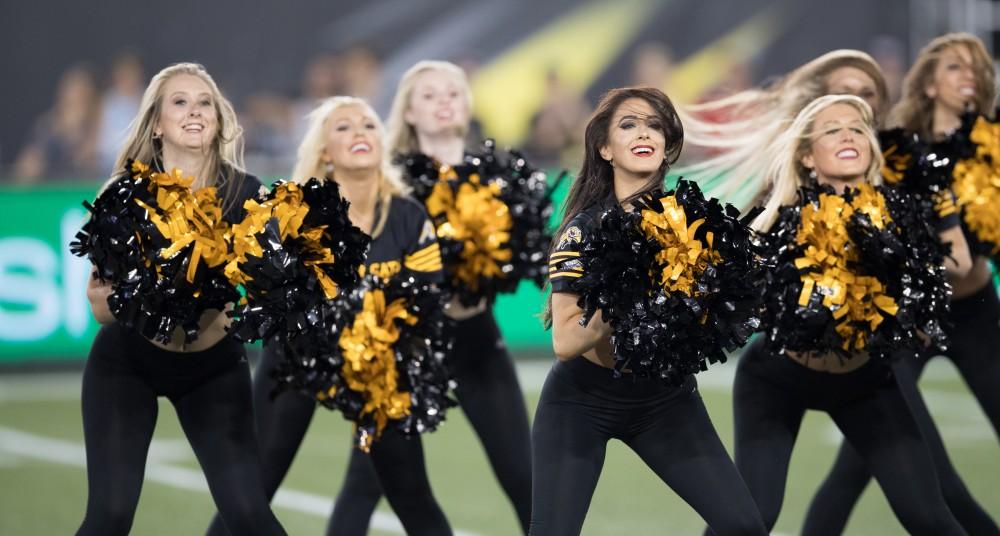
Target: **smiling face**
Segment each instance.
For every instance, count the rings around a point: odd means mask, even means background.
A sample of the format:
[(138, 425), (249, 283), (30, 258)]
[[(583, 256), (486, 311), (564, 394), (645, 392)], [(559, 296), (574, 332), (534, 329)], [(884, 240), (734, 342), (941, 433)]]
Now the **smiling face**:
[(171, 77), (164, 83), (159, 116), (154, 133), (161, 138), (163, 145), (175, 151), (203, 150), (211, 145), (218, 133), (218, 109), (209, 85), (199, 77), (188, 74), (178, 74)]
[(452, 133), (461, 136), (469, 124), (469, 104), (464, 80), (458, 74), (443, 70), (431, 69), (416, 75), (404, 118), (421, 135), (435, 137)]
[(969, 48), (963, 45), (954, 45), (943, 50), (940, 54), (930, 82), (925, 89), (926, 95), (933, 100), (936, 106), (944, 108), (955, 115), (959, 115), (965, 111), (967, 103), (974, 107), (976, 103), (977, 90), (973, 67), (973, 59)]
[(609, 161), (615, 169), (617, 176), (621, 171), (634, 177), (647, 177), (661, 169), (665, 158), (664, 149), (666, 141), (662, 121), (653, 108), (646, 100), (639, 98), (629, 98), (620, 104), (612, 116), (609, 129), (607, 145), (600, 148), (600, 154), (603, 159)]
[(880, 101), (876, 83), (872, 77), (859, 68), (848, 66), (844, 66), (833, 70), (826, 78), (826, 94), (846, 94), (856, 96), (866, 101), (877, 118), (881, 112), (879, 108)]
[(837, 103), (829, 106), (817, 113), (809, 139), (809, 151), (800, 159), (803, 166), (816, 172), (818, 183), (834, 185), (841, 183), (863, 180), (872, 161), (872, 147), (866, 133), (868, 129), (860, 112), (849, 104)]
[(365, 107), (354, 104), (347, 104), (334, 109), (327, 118), (327, 135), (322, 157), (324, 161), (333, 165), (335, 170), (352, 171), (375, 170), (380, 167), (382, 156), (382, 137), (377, 121)]

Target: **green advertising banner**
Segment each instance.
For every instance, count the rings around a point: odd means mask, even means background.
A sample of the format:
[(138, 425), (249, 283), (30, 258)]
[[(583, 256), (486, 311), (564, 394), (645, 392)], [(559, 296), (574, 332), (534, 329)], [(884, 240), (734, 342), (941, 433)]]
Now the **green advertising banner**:
[[(93, 199), (100, 184), (90, 184), (0, 188), (0, 326), (0, 364), (46, 361), (71, 361), (85, 358), (98, 327), (92, 317), (86, 295), (89, 263), (70, 254), (68, 246), (88, 214), (81, 202)], [(547, 351), (550, 341), (539, 317), (543, 304), (543, 293), (532, 283), (523, 283), (516, 293), (498, 297), (495, 311), (508, 346), (515, 350)], [(553, 197), (563, 199), (569, 183), (565, 180)]]
[(70, 360), (84, 358), (97, 329), (85, 294), (90, 263), (70, 254), (68, 246), (85, 220), (87, 213), (81, 202), (86, 199), (92, 199), (99, 185), (95, 184), (0, 189), (0, 312), (0, 362), (18, 362), (38, 360)]

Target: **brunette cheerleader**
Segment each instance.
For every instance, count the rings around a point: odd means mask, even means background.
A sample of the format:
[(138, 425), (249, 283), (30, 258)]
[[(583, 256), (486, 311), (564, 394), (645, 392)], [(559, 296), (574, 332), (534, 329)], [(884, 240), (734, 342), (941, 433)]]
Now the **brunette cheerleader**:
[(619, 379), (612, 372), (615, 360), (609, 341), (612, 330), (599, 313), (582, 327), (578, 295), (574, 293), (574, 282), (589, 275), (578, 259), (599, 222), (598, 214), (620, 204), (626, 208), (644, 193), (661, 188), (667, 168), (676, 160), (683, 143), (683, 128), (671, 102), (661, 91), (649, 88), (612, 89), (601, 101), (586, 128), (584, 164), (568, 196), (565, 216), (550, 258), (551, 320), (554, 350), (558, 359), (545, 381), (533, 426), (533, 500), (531, 534), (539, 536), (579, 535), (602, 469), (608, 440), (617, 438), (629, 446), (669, 486), (694, 508), (718, 534), (766, 534), (755, 505), (712, 425), (692, 375), (681, 376), (676, 386), (655, 377), (634, 378), (626, 366)]

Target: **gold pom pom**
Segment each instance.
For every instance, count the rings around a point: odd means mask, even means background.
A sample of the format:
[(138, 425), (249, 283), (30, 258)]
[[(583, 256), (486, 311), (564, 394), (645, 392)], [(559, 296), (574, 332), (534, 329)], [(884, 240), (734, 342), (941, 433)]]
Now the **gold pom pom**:
[[(797, 243), (806, 246), (803, 256), (796, 260), (796, 268), (807, 271), (800, 276), (803, 286), (798, 302), (800, 306), (807, 306), (814, 291), (823, 296), (822, 305), (831, 311), (837, 323), (835, 329), (844, 341), (842, 348), (847, 351), (864, 349), (868, 335), (882, 323), (885, 316), (893, 316), (898, 310), (898, 306), (877, 278), (854, 273), (849, 266), (859, 256), (847, 232), (847, 222), (856, 211), (866, 214), (877, 228), (883, 229), (891, 220), (882, 195), (866, 184), (861, 186), (857, 195), (849, 203), (840, 195), (820, 194), (818, 204), (809, 203), (802, 208)], [(858, 328), (867, 323), (867, 330)]]
[(512, 252), (508, 246), (513, 221), (506, 204), (499, 199), (499, 184), (481, 184), (479, 176), (472, 174), (469, 179), (458, 184), (456, 192), (452, 182), (457, 177), (453, 169), (447, 166), (443, 166), (437, 183), (426, 201), (428, 212), (433, 221), (438, 222), (436, 229), (438, 237), (457, 241), (462, 244), (461, 261), (455, 269), (454, 276), (474, 292), (479, 289), (481, 279), (506, 277), (500, 265), (511, 261)]
[(980, 117), (976, 122), (970, 135), (971, 140), (978, 146), (974, 157), (957, 162), (953, 172), (953, 189), (958, 207), (962, 210), (963, 220), (979, 241), (990, 246), (992, 255), (1000, 252), (1000, 213), (997, 209), (1000, 204), (1000, 123), (992, 123)]
[(886, 183), (891, 184), (897, 184), (903, 180), (906, 171), (912, 159), (912, 155), (901, 152), (900, 148), (896, 143), (883, 150), (884, 163), (881, 172)]
[(152, 207), (139, 200), (135, 202), (147, 211), (151, 221), (165, 238), (171, 242), (170, 246), (161, 250), (159, 254), (161, 258), (168, 259), (193, 243), (190, 261), (187, 268), (186, 279), (193, 283), (198, 266), (202, 263), (211, 268), (221, 265), (227, 260), (228, 250), (225, 237), (228, 226), (222, 219), (222, 208), (214, 187), (207, 187), (192, 191), (191, 186), (194, 181), (192, 176), (185, 177), (180, 170), (174, 169), (171, 173), (151, 172), (149, 167), (139, 162), (133, 162), (132, 170), (135, 177), (149, 179), (151, 188), (156, 187), (156, 206)]
[[(400, 335), (397, 319), (410, 325), (416, 324), (418, 319), (407, 309), (405, 300), (401, 298), (387, 304), (383, 291), (374, 288), (364, 295), (363, 308), (356, 316), (352, 325), (344, 329), (338, 342), (344, 359), (342, 372), (348, 388), (362, 394), (365, 403), (360, 416), (372, 415), (376, 424), (376, 432), (374, 437), (366, 435), (362, 438), (361, 448), (367, 452), (374, 440), (378, 438), (389, 420), (398, 420), (409, 414), (411, 402), (410, 393), (398, 391), (398, 374), (393, 347)], [(335, 393), (318, 393), (317, 396), (331, 396)]]
[(713, 233), (705, 233), (707, 245), (695, 237), (696, 231), (706, 221), (700, 218), (688, 225), (684, 208), (678, 204), (675, 196), (669, 195), (659, 199), (663, 212), (646, 209), (642, 210), (640, 227), (646, 236), (659, 242), (662, 248), (657, 254), (656, 259), (657, 265), (662, 267), (659, 274), (653, 274), (656, 281), (670, 292), (679, 291), (689, 296), (693, 294), (693, 285), (698, 277), (710, 263), (721, 260), (721, 256), (712, 249)]
[(277, 221), (281, 240), (302, 238), (304, 250), (308, 257), (304, 264), (312, 268), (327, 299), (332, 299), (338, 296), (337, 284), (322, 270), (321, 265), (335, 263), (334, 256), (329, 248), (322, 246), (321, 242), (326, 226), (321, 226), (303, 229), (303, 222), (309, 211), (309, 206), (303, 202), (303, 193), (298, 184), (291, 182), (282, 182), (275, 187), (270, 198), (261, 203), (249, 198), (244, 204), (245, 216), (242, 221), (232, 226), (225, 239), (231, 246), (232, 251), (225, 268), (225, 275), (234, 284), (243, 284), (252, 279), (241, 270), (240, 266), (247, 261), (247, 256), (262, 257), (263, 251), (256, 237), (272, 219)]

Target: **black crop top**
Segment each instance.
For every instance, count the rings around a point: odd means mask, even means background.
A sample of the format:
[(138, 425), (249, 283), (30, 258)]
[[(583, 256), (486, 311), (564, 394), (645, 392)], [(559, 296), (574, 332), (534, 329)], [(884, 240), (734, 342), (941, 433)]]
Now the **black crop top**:
[[(362, 276), (370, 273), (388, 281), (404, 269), (420, 281), (430, 283), (439, 283), (443, 281), (442, 263), (435, 230), (424, 209), (418, 202), (408, 197), (393, 196), (390, 202), (388, 215), (383, 229), (372, 241), (369, 252), (362, 270)], [(381, 216), (381, 206), (376, 210), (376, 222)]]
[(600, 223), (601, 213), (617, 204), (617, 199), (612, 192), (607, 198), (586, 208), (571, 219), (559, 237), (549, 257), (549, 281), (553, 293), (573, 293), (571, 288), (574, 281), (584, 275), (584, 268), (579, 258), (583, 246), (589, 238), (592, 230)]

